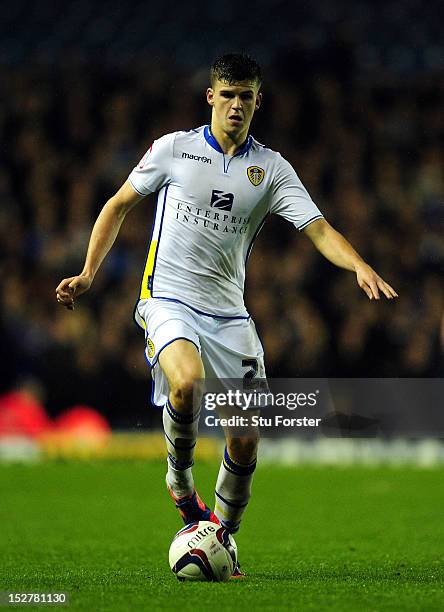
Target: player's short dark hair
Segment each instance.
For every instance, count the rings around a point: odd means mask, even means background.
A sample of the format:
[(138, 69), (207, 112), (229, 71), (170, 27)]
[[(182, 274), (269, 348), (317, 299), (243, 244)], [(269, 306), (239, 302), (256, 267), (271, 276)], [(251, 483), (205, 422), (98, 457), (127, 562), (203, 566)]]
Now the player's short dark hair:
[(210, 70), (210, 79), (212, 87), (217, 79), (231, 85), (238, 82), (247, 81), (256, 82), (260, 87), (262, 80), (262, 71), (260, 66), (257, 61), (247, 54), (243, 53), (230, 53), (218, 57), (213, 63)]

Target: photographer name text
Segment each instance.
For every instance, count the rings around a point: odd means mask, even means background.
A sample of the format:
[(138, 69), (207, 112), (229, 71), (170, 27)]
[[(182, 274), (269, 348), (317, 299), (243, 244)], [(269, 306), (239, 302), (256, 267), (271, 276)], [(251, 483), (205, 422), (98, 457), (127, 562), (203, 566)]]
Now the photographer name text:
[(215, 427), (219, 426), (226, 427), (307, 427), (318, 427), (321, 420), (320, 418), (300, 417), (285, 417), (282, 415), (275, 415), (272, 417), (265, 417), (256, 415), (246, 416), (235, 415), (228, 418), (220, 418), (212, 414), (205, 416), (205, 425), (209, 427)]

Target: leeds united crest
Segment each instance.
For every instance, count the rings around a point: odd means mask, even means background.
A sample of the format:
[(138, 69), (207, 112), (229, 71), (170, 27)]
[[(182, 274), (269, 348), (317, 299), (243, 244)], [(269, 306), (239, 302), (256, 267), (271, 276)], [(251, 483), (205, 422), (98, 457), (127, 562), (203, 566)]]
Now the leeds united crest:
[(265, 171), (261, 168), (257, 166), (251, 166), (247, 168), (247, 175), (251, 183), (255, 186), (257, 186), (261, 184), (263, 180), (265, 175)]

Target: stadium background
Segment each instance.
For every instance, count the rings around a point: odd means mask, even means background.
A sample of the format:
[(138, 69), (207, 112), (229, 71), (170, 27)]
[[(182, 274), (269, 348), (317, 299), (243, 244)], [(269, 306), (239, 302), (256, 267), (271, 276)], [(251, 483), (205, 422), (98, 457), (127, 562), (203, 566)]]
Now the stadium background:
[(117, 428), (151, 424), (159, 416), (149, 408), (150, 380), (143, 354), (143, 338), (132, 321), (132, 311), (138, 292), (154, 208), (154, 197), (135, 209), (126, 220), (117, 243), (95, 281), (92, 291), (79, 300), (75, 313), (62, 310), (55, 302), (54, 290), (60, 279), (80, 272), (91, 226), (104, 201), (117, 189), (153, 139), (166, 132), (203, 124), (210, 118), (203, 94), (207, 85), (207, 67), (215, 55), (231, 49), (250, 51), (265, 67), (264, 103), (251, 130), (259, 140), (288, 158), (326, 216), (401, 295), (395, 303), (370, 303), (356, 285), (353, 275), (334, 268), (315, 251), (311, 244), (280, 219), (270, 220), (259, 237), (247, 269), (247, 306), (255, 319), (265, 345), (268, 373), (272, 376), (351, 376), (436, 377), (443, 373), (444, 162), (443, 155), (444, 50), (440, 28), (440, 3), (429, 3), (426, 12), (419, 0), (372, 2), (324, 1), (307, 6), (276, 0), (243, 3), (241, 12), (236, 3), (130, 3), (52, 2), (15, 1), (2, 17), (0, 50), (2, 139), (0, 181), (1, 392), (24, 386), (40, 397), (52, 417), (74, 403), (95, 407)]

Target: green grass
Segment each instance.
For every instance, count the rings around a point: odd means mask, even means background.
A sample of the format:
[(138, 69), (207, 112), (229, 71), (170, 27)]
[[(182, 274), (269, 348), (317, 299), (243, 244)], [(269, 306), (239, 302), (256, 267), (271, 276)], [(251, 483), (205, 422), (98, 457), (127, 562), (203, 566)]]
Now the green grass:
[[(0, 465), (0, 590), (27, 592), (69, 592), (71, 610), (192, 610), (196, 611), (263, 610), (411, 611), (444, 609), (443, 571), (444, 561), (444, 474), (442, 470), (340, 468), (290, 468), (262, 466), (257, 471), (252, 502), (237, 541), (243, 568), (248, 572), (248, 579), (221, 584), (178, 582), (167, 567), (167, 552), (172, 536), (181, 525), (164, 488), (164, 466), (160, 463), (124, 462), (46, 463), (35, 465)], [(210, 500), (217, 468), (216, 464), (201, 464), (194, 470), (200, 491)]]

